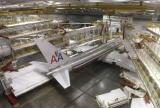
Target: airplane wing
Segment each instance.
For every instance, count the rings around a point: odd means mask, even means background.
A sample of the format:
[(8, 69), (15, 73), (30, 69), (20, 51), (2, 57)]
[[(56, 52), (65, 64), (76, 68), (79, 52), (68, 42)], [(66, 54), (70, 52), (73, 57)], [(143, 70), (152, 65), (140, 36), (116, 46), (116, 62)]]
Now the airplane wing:
[(133, 63), (132, 64), (132, 60), (128, 58), (128, 54), (126, 53), (120, 53), (117, 51), (113, 51), (101, 59), (102, 61), (107, 63), (112, 64), (114, 61), (116, 64), (116, 65), (128, 70), (132, 71), (133, 72), (137, 71), (136, 70)]

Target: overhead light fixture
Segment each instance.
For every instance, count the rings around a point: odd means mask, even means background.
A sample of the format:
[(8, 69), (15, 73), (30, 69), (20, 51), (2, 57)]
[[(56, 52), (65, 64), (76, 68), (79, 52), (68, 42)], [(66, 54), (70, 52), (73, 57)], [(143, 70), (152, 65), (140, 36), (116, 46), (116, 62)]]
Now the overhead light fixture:
[(149, 12), (155, 12), (155, 10), (146, 10)]
[(52, 22), (55, 23), (59, 23), (63, 21), (59, 20), (53, 20)]
[(116, 2), (126, 2), (131, 0), (113, 0)]
[(87, 0), (90, 2), (103, 2), (107, 3), (112, 2), (127, 2), (131, 0)]
[(55, 8), (59, 10), (65, 9), (66, 8)]
[(56, 2), (53, 4), (57, 5), (61, 5), (63, 3), (61, 2)]
[(148, 1), (150, 0), (146, 1), (143, 2), (147, 3), (151, 3), (153, 1)]
[(54, 3), (54, 1), (46, 1), (46, 4), (49, 5), (53, 5)]

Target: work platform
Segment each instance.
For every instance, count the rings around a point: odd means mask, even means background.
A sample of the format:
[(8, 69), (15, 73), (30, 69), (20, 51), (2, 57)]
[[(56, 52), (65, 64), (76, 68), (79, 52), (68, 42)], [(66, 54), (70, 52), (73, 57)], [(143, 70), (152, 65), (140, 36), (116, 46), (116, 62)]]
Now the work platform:
[(31, 90), (47, 82), (48, 80), (49, 82), (49, 78), (45, 76), (40, 73), (36, 72), (33, 69), (36, 67), (33, 65), (29, 66), (24, 67), (26, 68), (19, 69), (19, 71), (17, 72), (7, 73), (5, 74), (6, 78), (8, 78), (12, 79), (11, 87), (13, 88), (13, 93), (14, 93), (16, 97), (29, 91), (30, 90)]
[[(127, 38), (128, 42), (131, 44), (133, 44), (132, 47), (133, 48), (136, 55), (137, 55), (137, 59), (134, 59), (132, 60), (137, 70), (138, 74), (143, 82), (148, 93), (153, 103), (155, 108), (159, 108), (160, 104), (159, 96), (160, 80), (160, 76), (159, 69), (160, 71), (159, 58), (159, 49), (158, 40), (159, 36), (156, 34), (155, 34), (148, 30), (148, 32), (143, 26), (137, 25), (136, 24), (135, 29), (127, 31), (127, 36), (130, 38)], [(140, 32), (141, 30), (142, 32), (142, 33)]]

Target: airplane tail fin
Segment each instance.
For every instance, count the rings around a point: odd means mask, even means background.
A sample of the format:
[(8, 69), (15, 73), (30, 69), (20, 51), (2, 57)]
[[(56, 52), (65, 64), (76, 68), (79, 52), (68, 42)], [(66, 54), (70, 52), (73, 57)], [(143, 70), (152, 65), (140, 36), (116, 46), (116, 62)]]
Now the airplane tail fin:
[[(35, 42), (38, 47), (43, 55), (47, 61), (49, 63), (37, 62), (31, 62), (31, 64), (35, 64), (41, 67), (41, 66), (45, 68), (47, 67), (47, 69), (51, 69), (51, 70), (55, 68), (61, 64), (65, 61), (69, 59), (70, 58), (66, 55), (62, 53), (61, 53), (60, 49), (57, 48), (50, 43), (44, 39), (39, 39), (35, 40)], [(64, 89), (70, 86), (70, 80), (69, 73), (69, 69), (62, 69), (62, 70), (55, 72), (52, 74), (51, 74), (61, 85)]]
[(44, 39), (38, 38), (40, 39), (36, 39), (35, 42), (38, 47), (43, 55), (47, 61), (48, 63), (53, 64), (60, 64), (69, 58), (69, 57), (61, 52), (60, 49), (59, 49)]

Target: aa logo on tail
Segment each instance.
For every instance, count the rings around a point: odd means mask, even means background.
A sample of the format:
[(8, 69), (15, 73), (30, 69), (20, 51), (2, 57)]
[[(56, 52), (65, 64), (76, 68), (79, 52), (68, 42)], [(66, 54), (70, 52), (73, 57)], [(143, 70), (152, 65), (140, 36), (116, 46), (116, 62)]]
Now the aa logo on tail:
[(63, 57), (60, 51), (56, 50), (58, 51), (54, 51), (56, 52), (52, 55), (51, 61), (51, 65), (52, 64), (59, 62), (61, 60), (63, 60)]

